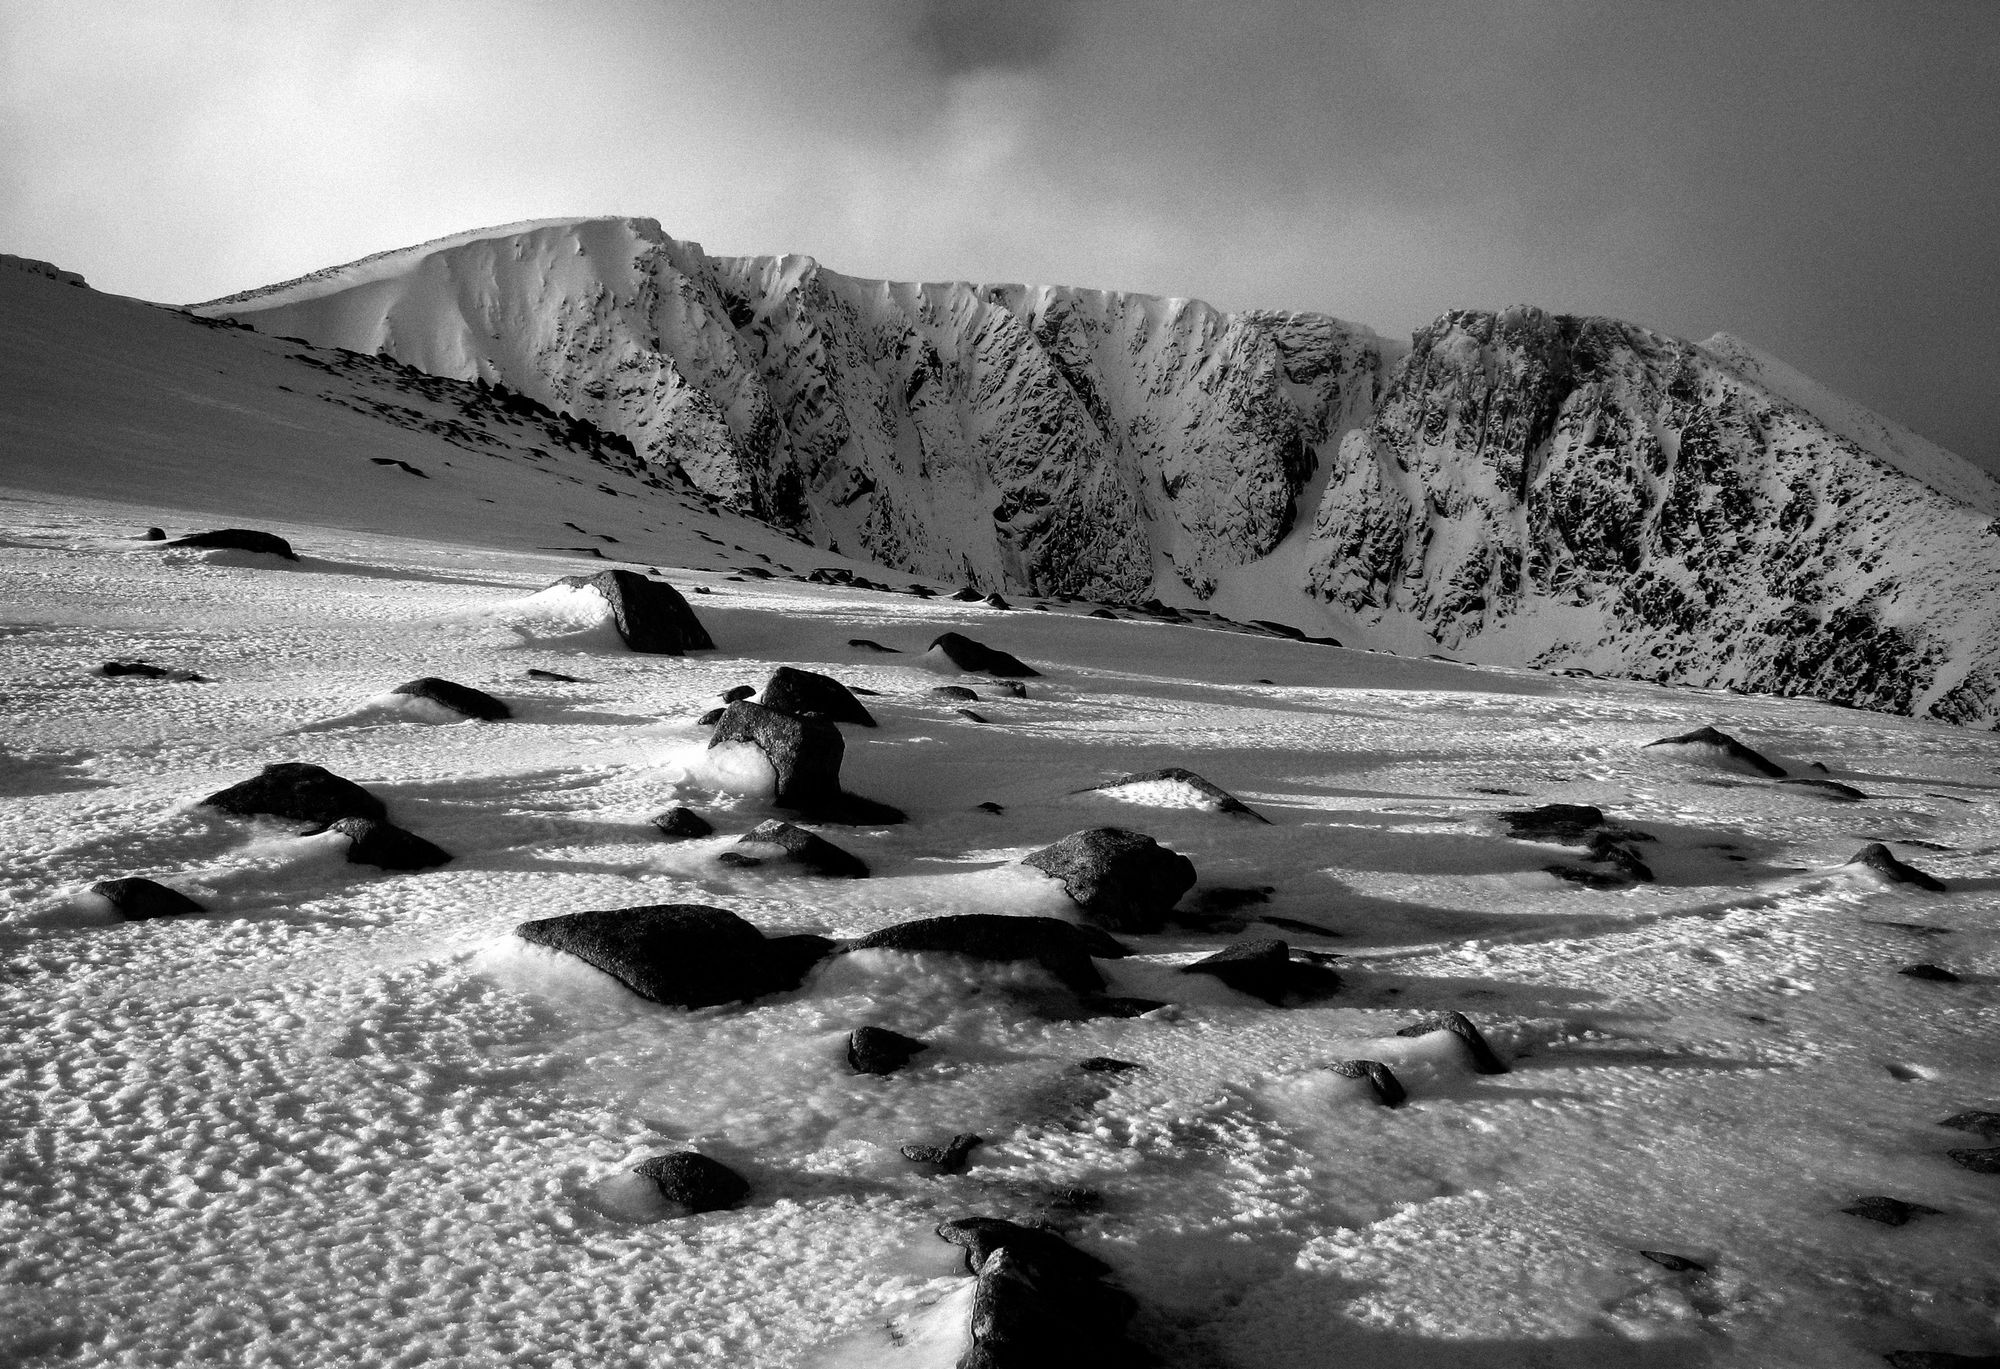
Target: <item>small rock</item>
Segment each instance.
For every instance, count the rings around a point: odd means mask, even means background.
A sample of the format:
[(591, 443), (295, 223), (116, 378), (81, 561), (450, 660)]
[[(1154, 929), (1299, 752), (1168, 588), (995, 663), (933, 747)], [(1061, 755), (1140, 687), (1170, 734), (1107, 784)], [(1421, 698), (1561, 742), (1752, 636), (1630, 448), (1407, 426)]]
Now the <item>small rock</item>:
[(1941, 1210), (1882, 1195), (1857, 1197), (1852, 1204), (1840, 1210), (1844, 1213), (1854, 1215), (1889, 1226), (1900, 1227), (1917, 1217), (1929, 1215), (1943, 1215)]
[(939, 653), (959, 670), (1005, 677), (1035, 677), (1040, 673), (1010, 654), (987, 646), (957, 632), (947, 632), (934, 639), (929, 650)]
[(749, 685), (737, 685), (725, 690), (721, 696), (725, 706), (740, 700), (753, 698), (757, 692), (755, 688)]
[(1078, 1068), (1082, 1071), (1090, 1073), (1122, 1073), (1135, 1070), (1142, 1070), (1146, 1067), (1140, 1063), (1107, 1056), (1093, 1056), (1078, 1062)]
[(1777, 781), (1783, 785), (1805, 787), (1843, 801), (1856, 801), (1868, 799), (1869, 795), (1858, 789), (1832, 780), (1815, 778), (1787, 778)]
[(734, 868), (759, 868), (765, 863), (762, 859), (734, 851), (724, 851), (716, 856), (718, 863)]
[(1508, 1066), (1498, 1058), (1476, 1026), (1462, 1012), (1446, 1011), (1426, 1015), (1416, 1023), (1397, 1032), (1398, 1037), (1416, 1038), (1444, 1030), (1458, 1036), (1467, 1046), (1476, 1071), (1483, 1074), (1508, 1073)]
[(911, 1161), (934, 1166), (939, 1174), (954, 1174), (964, 1171), (972, 1149), (983, 1142), (983, 1138), (973, 1133), (962, 1133), (953, 1136), (950, 1142), (943, 1146), (912, 1144), (901, 1146), (901, 1154)]
[(1184, 856), (1162, 846), (1146, 835), (1107, 826), (1080, 831), (1025, 857), (1022, 863), (1056, 877), (1087, 918), (1114, 931), (1151, 932), (1162, 928), (1175, 905), (1196, 879), (1194, 865)]
[(958, 914), (918, 919), (885, 927), (849, 943), (850, 950), (882, 949), (921, 953), (946, 953), (995, 962), (1034, 961), (1074, 992), (1091, 993), (1103, 989), (1104, 981), (1092, 962), (1091, 943), (1077, 926), (1060, 919), (993, 914)]
[(333, 822), (327, 829), (348, 836), (351, 842), (346, 857), (349, 863), (370, 865), (384, 869), (402, 871), (432, 868), (450, 862), (454, 857), (429, 841), (383, 820), (352, 817)]
[(167, 547), (202, 549), (227, 549), (274, 555), (293, 561), (300, 559), (286, 539), (270, 533), (251, 529), (225, 528), (186, 535), (166, 543)]
[(1932, 892), (1943, 892), (1947, 889), (1943, 882), (1923, 871), (1900, 860), (1883, 843), (1871, 843), (1856, 853), (1846, 864), (1863, 866), (1878, 873), (1891, 882), (1907, 884)]
[(847, 1062), (856, 1073), (886, 1076), (899, 1070), (918, 1054), (929, 1048), (927, 1043), (888, 1029), (863, 1025), (850, 1033), (847, 1051)]
[(1705, 726), (1692, 732), (1647, 743), (1642, 749), (1669, 746), (1699, 748), (1733, 764), (1769, 778), (1784, 778), (1787, 772), (1782, 767), (1730, 736), (1710, 726)]
[(1008, 610), (1012, 606), (996, 591), (988, 596), (981, 602), (990, 607), (1002, 610)]
[(1637, 1252), (1645, 1258), (1673, 1272), (1692, 1273), (1706, 1273), (1709, 1268), (1706, 1264), (1681, 1255), (1651, 1250), (1641, 1250)]
[(687, 1209), (690, 1215), (731, 1208), (748, 1196), (751, 1187), (740, 1175), (716, 1161), (691, 1150), (653, 1156), (633, 1167), (632, 1172), (655, 1183), (663, 1197)]
[(1080, 1186), (1058, 1186), (1048, 1190), (1047, 1200), (1050, 1208), (1061, 1211), (1081, 1213), (1091, 1213), (1102, 1209), (1104, 1199), (1100, 1190)]
[(1904, 976), (1922, 980), (1945, 983), (1957, 983), (1962, 982), (1959, 976), (1947, 969), (1930, 963), (1917, 963), (1902, 968), (1897, 972)]
[(942, 685), (928, 690), (930, 697), (951, 701), (977, 701), (979, 696), (976, 692), (966, 687), (954, 685)]
[(105, 677), (130, 677), (162, 679), (172, 682), (206, 682), (203, 676), (195, 672), (158, 666), (142, 660), (107, 660), (98, 667), (96, 673)]
[(390, 693), (427, 700), (467, 717), (484, 721), (506, 720), (512, 716), (509, 705), (480, 690), (438, 677), (422, 677), (393, 688)]
[(1288, 944), (1278, 938), (1260, 938), (1237, 943), (1180, 969), (1183, 974), (1204, 974), (1215, 978), (1231, 988), (1275, 1005), (1295, 996), (1323, 996), (1339, 989), (1339, 975), (1321, 965), (1293, 962)]
[(959, 602), (978, 602), (982, 597), (977, 590), (967, 586), (959, 589), (950, 596), (951, 600)]
[(2000, 1174), (2000, 1147), (1955, 1149), (1945, 1153), (1957, 1165), (1973, 1172), (1987, 1174)]
[(650, 823), (658, 829), (664, 837), (673, 840), (695, 839), (711, 835), (714, 830), (712, 824), (688, 807), (676, 805), (649, 819)]
[(886, 654), (900, 654), (899, 649), (888, 647), (871, 639), (861, 638), (857, 638), (848, 640), (848, 647)]
[(1004, 814), (1005, 810), (1004, 806), (996, 802), (986, 801), (975, 805), (976, 810), (993, 815), (999, 815)]
[(1387, 1107), (1395, 1107), (1406, 1101), (1407, 1092), (1387, 1065), (1372, 1060), (1342, 1060), (1326, 1066), (1330, 1071), (1348, 1078), (1365, 1078), (1370, 1082), (1378, 1102)]
[(165, 540), (166, 536), (165, 530), (157, 526), (147, 528), (138, 540), (153, 541)]
[(206, 797), (202, 803), (238, 816), (271, 816), (313, 824), (322, 830), (346, 817), (385, 820), (387, 811), (381, 800), (354, 783), (311, 763), (279, 762), (265, 766), (259, 775)]
[(127, 877), (94, 883), (89, 892), (107, 900), (116, 916), (125, 921), (133, 921), (203, 912), (203, 906), (176, 890), (143, 877)]
[(589, 576), (566, 576), (555, 583), (566, 587), (595, 589), (607, 602), (621, 640), (634, 652), (680, 656), (688, 651), (715, 649), (713, 640), (684, 598), (669, 585), (630, 571), (612, 569)]
[[(671, 1006), (695, 1008), (740, 1001), (795, 988), (815, 960), (800, 952), (811, 949), (789, 938), (767, 938), (753, 925), (727, 910), (703, 905), (667, 904), (566, 914), (522, 923), (514, 931), (526, 941), (569, 954), (613, 977), (644, 998)], [(832, 949), (832, 943), (818, 941), (823, 953)]]
[(991, 681), (991, 687), (1000, 693), (1015, 698), (1027, 698), (1027, 687), (1018, 680), (1002, 679), (997, 678)]
[(530, 668), (525, 673), (527, 677), (567, 683), (576, 683), (589, 682), (581, 678), (557, 672), (534, 668)]
[(986, 717), (971, 709), (960, 708), (955, 711), (957, 715), (977, 724), (985, 724), (989, 722)]
[(763, 707), (805, 718), (817, 718), (832, 722), (876, 727), (876, 721), (843, 684), (829, 676), (788, 666), (779, 666), (769, 678), (762, 694)]
[(1979, 1135), (1988, 1138), (2000, 1138), (2000, 1112), (1977, 1110), (1967, 1110), (1940, 1121), (1938, 1125)]
[(760, 824), (738, 840), (741, 845), (772, 845), (781, 848), (791, 860), (816, 874), (844, 878), (865, 878), (869, 872), (867, 865), (857, 857), (810, 831), (778, 820), (770, 820)]

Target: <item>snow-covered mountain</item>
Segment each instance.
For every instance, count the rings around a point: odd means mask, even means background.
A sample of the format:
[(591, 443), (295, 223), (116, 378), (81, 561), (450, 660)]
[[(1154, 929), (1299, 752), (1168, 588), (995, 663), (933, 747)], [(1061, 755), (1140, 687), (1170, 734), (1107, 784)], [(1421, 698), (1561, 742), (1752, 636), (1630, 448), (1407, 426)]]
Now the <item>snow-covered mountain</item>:
[(808, 258), (714, 258), (641, 218), (526, 223), (452, 237), (196, 307), (277, 334), (393, 357), (428, 372), (505, 384), (631, 440), (645, 461), (677, 468), (713, 500), (824, 545), (902, 569), (1002, 589), (1216, 606), (1384, 647), (1800, 694), (1969, 722), (2000, 718), (2000, 485), (1971, 466), (1726, 336), (1700, 347), (1611, 320), (1553, 316), (1532, 308), (1446, 314), (1403, 347), (1326, 314), (1220, 311), (1199, 302), (1057, 287), (890, 283), (840, 276)]

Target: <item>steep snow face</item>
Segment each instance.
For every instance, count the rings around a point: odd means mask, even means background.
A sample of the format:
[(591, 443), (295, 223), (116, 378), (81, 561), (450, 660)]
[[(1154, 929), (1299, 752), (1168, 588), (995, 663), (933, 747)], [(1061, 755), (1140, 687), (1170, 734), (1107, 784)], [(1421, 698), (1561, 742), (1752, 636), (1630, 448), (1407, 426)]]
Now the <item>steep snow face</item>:
[(2000, 551), (1989, 514), (1903, 474), (1705, 350), (1612, 320), (1567, 318), (1523, 307), (1500, 313), (1452, 313), (1418, 333), (1370, 425), (1346, 439), (1317, 513), (1309, 587), (1364, 622), (1424, 635), (1475, 658), (1582, 664), (1602, 670), (1829, 698), (1960, 721), (1992, 719), (1997, 712), (1992, 662), (2000, 641)]
[(260, 330), (394, 357), (442, 375), (499, 381), (629, 438), (650, 461), (676, 464), (698, 487), (734, 508), (906, 569), (999, 587), (1137, 600), (1154, 593), (1205, 598), (1220, 571), (1263, 557), (1292, 529), (1295, 502), (1329, 437), (1372, 401), (1382, 362), (1378, 341), (1367, 331), (1318, 314), (1223, 313), (1199, 302), (1052, 287), (895, 284), (840, 276), (805, 258), (712, 258), (645, 219), (517, 225), (388, 254), (198, 308), (253, 322)]

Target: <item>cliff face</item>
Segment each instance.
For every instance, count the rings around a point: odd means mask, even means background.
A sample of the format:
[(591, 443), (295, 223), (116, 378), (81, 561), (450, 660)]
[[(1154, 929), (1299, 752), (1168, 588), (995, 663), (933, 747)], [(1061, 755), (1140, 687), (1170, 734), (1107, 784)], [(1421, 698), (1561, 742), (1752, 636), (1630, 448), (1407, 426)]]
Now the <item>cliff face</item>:
[(460, 235), (198, 307), (272, 332), (394, 357), (442, 375), (498, 381), (631, 440), (646, 462), (678, 471), (713, 500), (854, 556), (991, 589), (1189, 602), (1246, 591), (1272, 615), (1364, 642), (1443, 649), (1493, 663), (1555, 665), (1822, 697), (1969, 722), (2000, 717), (1999, 486), (1975, 469), (1726, 336), (1700, 347), (1612, 320), (1553, 316), (1532, 308), (1446, 314), (1402, 348), (1325, 314), (1220, 311), (1199, 302), (1056, 287), (903, 284), (848, 278), (804, 257), (714, 258), (643, 219), (535, 223)]

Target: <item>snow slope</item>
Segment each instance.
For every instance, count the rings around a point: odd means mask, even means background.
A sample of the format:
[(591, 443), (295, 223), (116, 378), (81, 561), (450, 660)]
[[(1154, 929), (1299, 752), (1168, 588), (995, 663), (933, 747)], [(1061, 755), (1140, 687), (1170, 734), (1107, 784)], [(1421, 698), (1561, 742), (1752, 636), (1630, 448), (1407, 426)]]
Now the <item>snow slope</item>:
[[(1103, 621), (1082, 605), (1016, 595), (1016, 611), (792, 578), (842, 561), (706, 502), (590, 431), (465, 385), (0, 269), (0, 848), (0, 1363), (25, 1366), (360, 1365), (948, 1366), (961, 1342), (970, 1281), (932, 1226), (971, 1213), (1055, 1222), (1138, 1299), (1134, 1336), (1167, 1366), (1696, 1366), (1867, 1369), (1892, 1350), (1999, 1353), (2000, 1182), (1947, 1156), (1995, 1142), (1936, 1123), (2000, 1101), (2000, 736), (1802, 701), (1339, 650), (1200, 621)], [(1077, 1016), (1046, 980), (877, 951), (830, 963), (795, 993), (694, 1013), (658, 1007), (510, 932), (530, 917), (671, 900), (727, 906), (766, 930), (848, 935), (948, 911), (1074, 916), (1022, 854), (1101, 823), (1144, 830), (1194, 861), (1194, 907), (1269, 888), (1220, 922), (1130, 938), (1134, 957), (1096, 962), (1119, 992), (1174, 1004), (1142, 1018)], [(910, 812), (904, 826), (820, 829), (874, 870), (837, 883), (716, 858), (772, 811), (753, 793), (719, 793), (698, 716), (785, 663), (865, 686), (880, 729), (847, 732), (849, 785)], [(338, 837), (220, 816), (197, 800), (277, 759), (315, 760), (381, 794), (393, 819), (454, 853), (443, 868), (399, 875), (344, 863)], [(606, 563), (659, 569), (690, 598), (719, 648), (684, 658), (632, 656), (556, 578)], [(1545, 802), (1592, 803), (1632, 830), (1658, 882), (1593, 890), (1547, 872), (1583, 852), (1507, 836), (1498, 813)], [(1176, 970), (1238, 938), (1268, 936), (1333, 957), (1345, 986), (1322, 1005), (1276, 1008)], [(633, 1203), (626, 1166), (689, 1145), (742, 1171), (753, 1190), (741, 1208), (666, 1221)], [(925, 645), (948, 629), (1016, 653), (1043, 672), (1017, 700), (972, 677), (981, 724), (936, 697)], [(1816, 761), (1866, 798), (1757, 779), (1643, 745), (1711, 723), (1802, 775)], [(1171, 764), (1197, 770), (1271, 823), (1079, 790)], [(385, 689), (436, 674), (500, 695), (512, 721), (449, 724), (381, 709)], [(209, 912), (114, 924), (87, 886), (129, 874), (165, 881)], [(137, 533), (247, 523), (290, 536), (301, 561), (163, 547)], [(889, 1079), (849, 1073), (844, 1034), (867, 1022), (925, 1038), (933, 1049)], [(1513, 1068), (1476, 1076), (1448, 1038), (1394, 1034), (1437, 1008), (1470, 1013)], [(1389, 1062), (1411, 1098), (1389, 1111), (1319, 1065), (1354, 1056)], [(1948, 882), (1942, 895), (1889, 884), (1843, 861), (1872, 840)], [(969, 1129), (986, 1138), (961, 1176), (931, 1176), (898, 1153)], [(718, 835), (668, 844), (646, 819), (676, 801), (702, 809)], [(1898, 1228), (1842, 1212), (1868, 1194), (1938, 1209)], [(98, 662), (139, 656), (209, 682), (101, 677)], [(1075, 1068), (1095, 1054), (1146, 1066), (1114, 1077)], [(1053, 1203), (1072, 1186), (1102, 1194), (1094, 1213)], [(1898, 974), (1928, 961), (1958, 983)]]
[(1220, 311), (1198, 302), (1059, 287), (897, 283), (847, 278), (805, 257), (715, 258), (640, 218), (520, 224), (463, 235), (199, 306), (198, 311), (369, 353), (383, 350), (428, 372), (501, 381), (631, 439), (640, 454), (739, 511), (883, 564), (985, 588), (1211, 606), (1373, 646), (1785, 693), (1972, 723), (2000, 722), (2000, 545), (1992, 533), (2000, 486), (1966, 463), (1728, 338), (1699, 347), (1611, 320), (1551, 316), (1533, 308), (1447, 314), (1403, 347), (1324, 314)]

